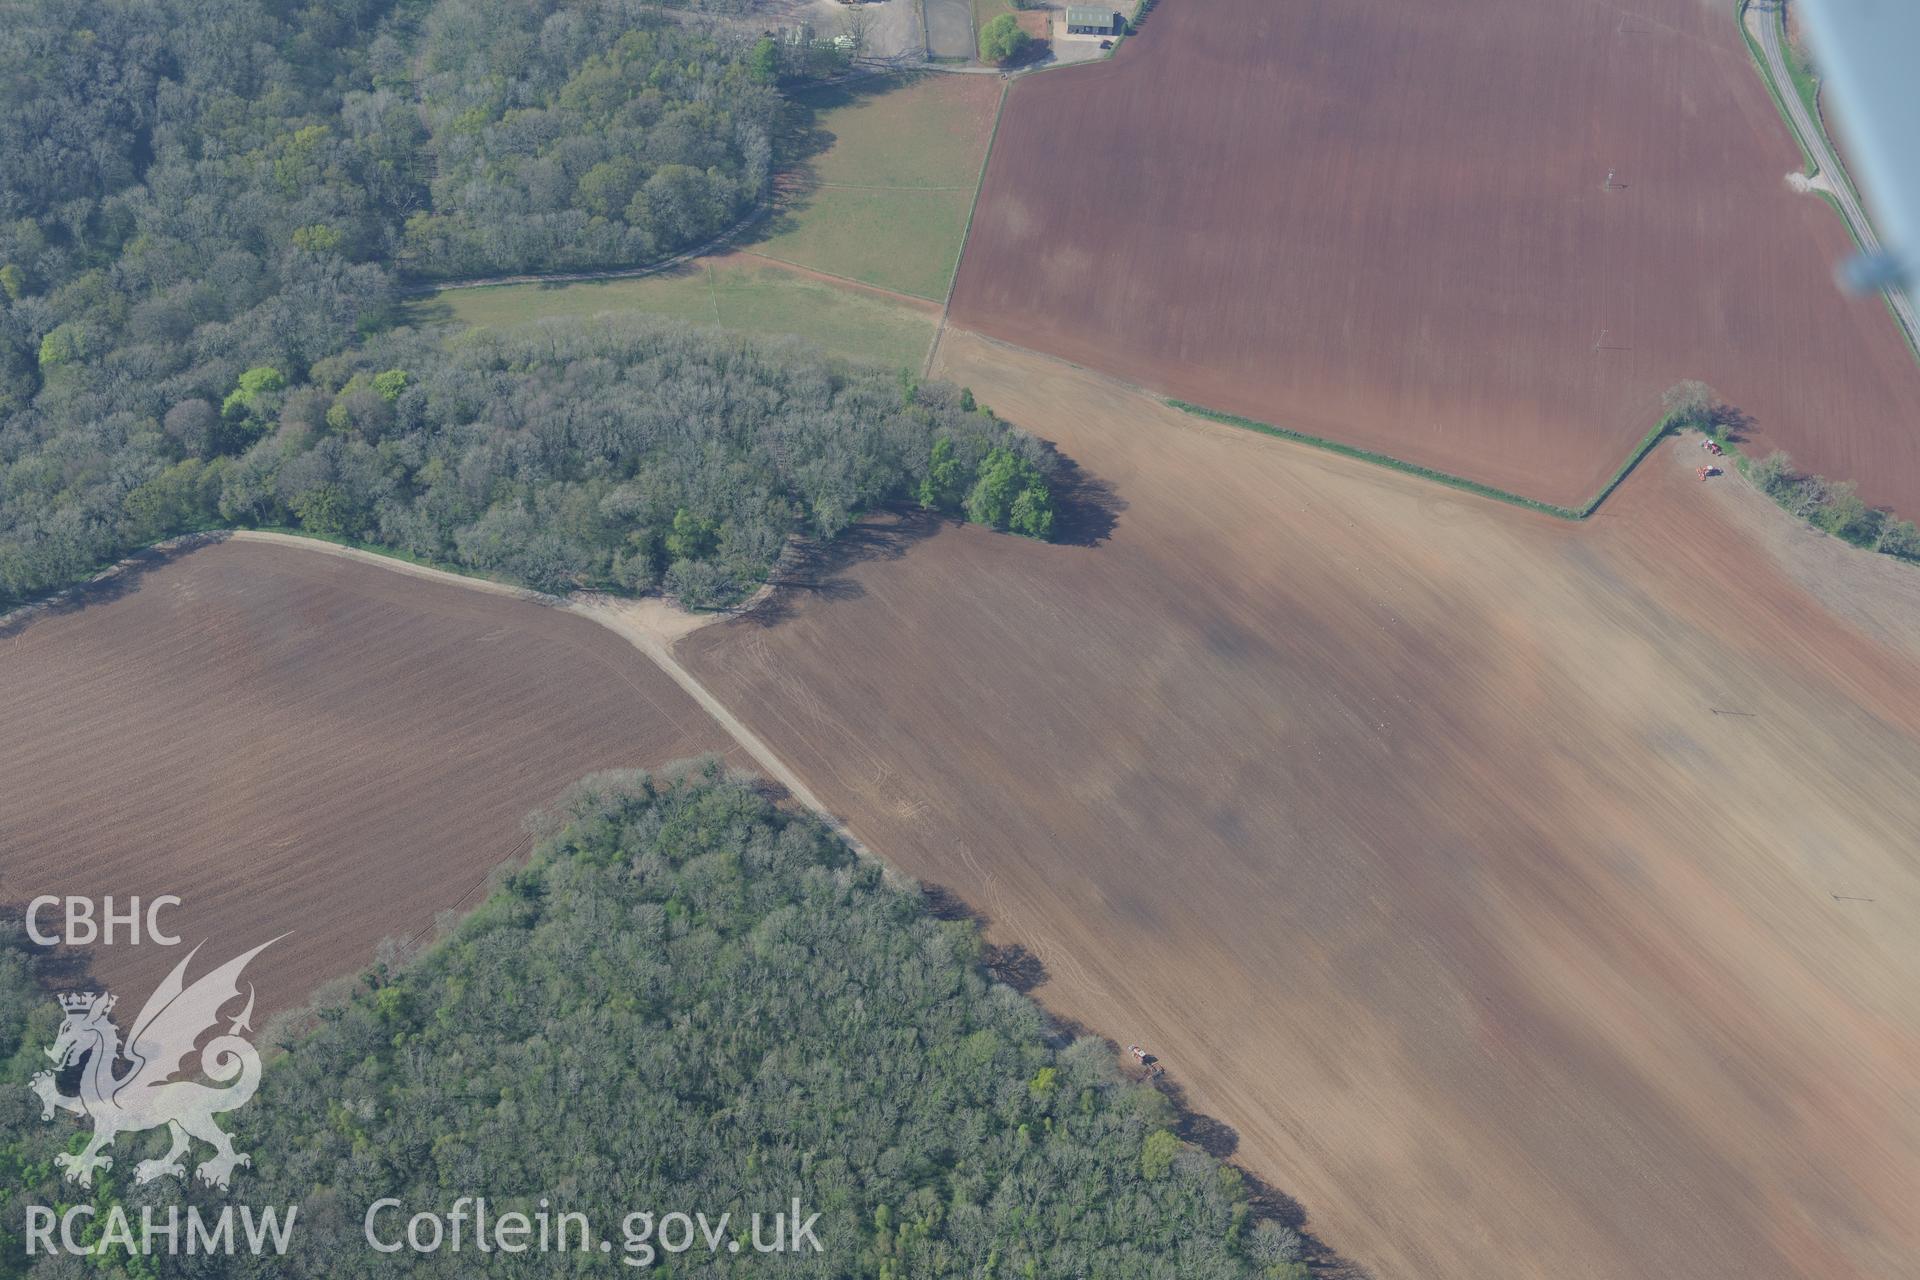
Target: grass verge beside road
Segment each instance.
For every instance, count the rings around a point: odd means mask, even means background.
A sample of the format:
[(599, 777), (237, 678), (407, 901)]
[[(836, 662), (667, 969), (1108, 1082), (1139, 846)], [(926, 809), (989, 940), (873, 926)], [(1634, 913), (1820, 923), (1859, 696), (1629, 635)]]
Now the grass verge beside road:
[(1735, 18), (1743, 40), (1755, 68), (1802, 154), (1804, 174), (1811, 176), (1820, 172), (1820, 168), (1794, 123), (1791, 114), (1781, 96), (1781, 90), (1767, 66), (1764, 53), (1755, 40), (1745, 21), (1750, 0), (1735, 0)]

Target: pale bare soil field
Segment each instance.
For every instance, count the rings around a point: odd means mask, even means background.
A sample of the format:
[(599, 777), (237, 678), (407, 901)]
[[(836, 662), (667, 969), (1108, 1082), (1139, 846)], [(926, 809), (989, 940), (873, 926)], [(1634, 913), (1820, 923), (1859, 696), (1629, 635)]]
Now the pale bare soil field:
[(954, 322), (1207, 406), (1369, 448), (1566, 506), (1587, 499), (1658, 417), (1660, 392), (1681, 378), (1703, 378), (1753, 418), (1748, 450), (1785, 449), (1813, 472), (1858, 482), (1867, 501), (1920, 512), (1920, 371), (1881, 300), (1842, 297), (1830, 271), (1852, 248), (1841, 220), (1818, 196), (1794, 193), (1783, 180), (1803, 159), (1745, 50), (1730, 0), (1298, 0), (1164, 0), (1111, 62), (1020, 79), (1010, 88), (952, 300)]
[[(1898, 1277), (1920, 1256), (1920, 742), (1920, 660), (1825, 610), (1751, 532), (1786, 515), (1694, 480), (1694, 444), (1663, 445), (1592, 522), (1575, 526), (1171, 411), (1096, 375), (950, 331), (935, 367), (1112, 484), (1111, 524), (1082, 518), (1080, 545), (1048, 546), (910, 518), (876, 523), (753, 615), (680, 639), (677, 655), (876, 850), (985, 912), (993, 941), (1030, 947), (1049, 974), (1037, 994), (1060, 1015), (1159, 1052), (1196, 1107), (1238, 1131), (1237, 1160), (1302, 1203), (1313, 1228), (1343, 1254), (1385, 1277)], [(1805, 554), (1858, 559), (1831, 538)]]
[(15, 906), (38, 894), (180, 895), (185, 904), (161, 917), (185, 945), (96, 947), (92, 975), (137, 1002), (195, 944), (208, 939), (202, 960), (217, 963), (289, 929), (249, 970), (263, 1011), (300, 1004), (320, 982), (370, 965), (380, 939), (419, 936), (443, 909), (474, 903), (491, 868), (528, 850), (522, 819), (587, 771), (651, 766), (730, 747), (718, 726), (626, 640), (589, 620), (529, 602), (303, 548), (234, 541), (190, 551), (126, 578), (99, 603), (39, 617), (0, 635), (0, 903)]

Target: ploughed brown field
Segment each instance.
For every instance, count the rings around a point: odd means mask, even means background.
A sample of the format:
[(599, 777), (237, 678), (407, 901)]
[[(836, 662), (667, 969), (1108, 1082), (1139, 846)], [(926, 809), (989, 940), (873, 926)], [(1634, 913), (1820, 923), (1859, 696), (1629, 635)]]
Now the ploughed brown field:
[(95, 947), (91, 975), (122, 993), (130, 1012), (193, 944), (208, 940), (194, 973), (291, 929), (248, 969), (263, 1011), (300, 1004), (322, 981), (369, 966), (380, 939), (421, 935), (442, 909), (476, 903), (491, 868), (528, 850), (522, 819), (584, 773), (608, 767), (650, 767), (730, 746), (717, 724), (625, 639), (588, 620), (527, 602), (307, 549), (233, 541), (183, 553), (131, 580), (117, 598), (33, 620), (0, 636), (0, 902), (16, 908), (37, 894), (179, 895), (185, 903), (160, 917), (184, 944)]
[(1031, 948), (1050, 974), (1037, 995), (1056, 1012), (1159, 1053), (1198, 1109), (1238, 1131), (1237, 1160), (1303, 1203), (1313, 1230), (1381, 1278), (1906, 1277), (1920, 1253), (1920, 712), (1920, 609), (1909, 568), (1805, 531), (1732, 480), (1699, 484), (1693, 443), (1663, 444), (1593, 522), (1576, 526), (1179, 413), (1095, 375), (950, 330), (935, 367), (1114, 486), (1120, 510), (1104, 543), (1052, 546), (911, 519), (876, 524), (766, 611), (683, 638), (675, 652), (875, 849), (989, 915), (993, 939)]
[(1783, 182), (1803, 161), (1746, 51), (1729, 0), (1163, 0), (1113, 61), (1018, 80), (1009, 92), (951, 304), (954, 322), (1213, 408), (1370, 448), (1560, 504), (1589, 498), (1658, 417), (1660, 393), (1681, 378), (1702, 378), (1752, 418), (1749, 450), (1787, 449), (1804, 468), (1858, 483), (1866, 500), (1920, 514), (1920, 370), (1881, 301), (1840, 296), (1830, 272), (1852, 247), (1838, 214)]

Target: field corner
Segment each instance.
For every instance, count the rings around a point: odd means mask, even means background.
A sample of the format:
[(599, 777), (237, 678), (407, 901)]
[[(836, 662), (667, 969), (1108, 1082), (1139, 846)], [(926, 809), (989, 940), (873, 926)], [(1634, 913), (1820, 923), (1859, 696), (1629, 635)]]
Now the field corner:
[(1253, 419), (1211, 409), (1174, 398), (1166, 398), (1165, 404), (1194, 416), (1280, 438), (1424, 479), (1479, 496), (1571, 521), (1580, 521), (1590, 517), (1658, 443), (1678, 425), (1668, 417), (1649, 430), (1592, 498), (1577, 508), (1545, 502), (1464, 477), (1384, 454)]

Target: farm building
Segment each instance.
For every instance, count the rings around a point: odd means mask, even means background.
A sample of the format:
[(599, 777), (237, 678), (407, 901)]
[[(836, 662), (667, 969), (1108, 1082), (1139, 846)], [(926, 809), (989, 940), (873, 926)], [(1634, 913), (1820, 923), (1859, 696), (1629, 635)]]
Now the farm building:
[(1066, 10), (1066, 29), (1069, 34), (1109, 36), (1119, 34), (1124, 30), (1124, 21), (1119, 11), (1095, 6), (1069, 5)]

